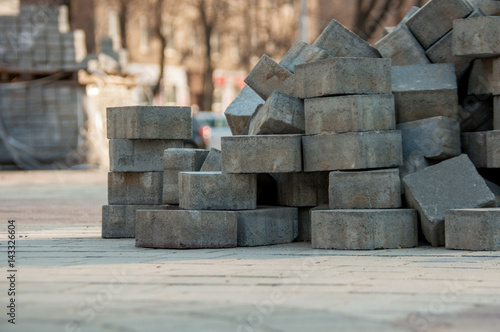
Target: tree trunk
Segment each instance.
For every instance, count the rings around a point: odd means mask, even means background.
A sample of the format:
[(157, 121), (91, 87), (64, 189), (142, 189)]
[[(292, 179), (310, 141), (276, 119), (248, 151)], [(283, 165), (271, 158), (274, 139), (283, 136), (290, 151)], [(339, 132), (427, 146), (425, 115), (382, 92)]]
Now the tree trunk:
[(213, 79), (213, 70), (214, 72), (211, 56), (211, 45), (210, 41), (213, 30), (216, 23), (216, 19), (209, 20), (207, 10), (208, 10), (207, 6), (211, 4), (205, 2), (205, 0), (201, 0), (198, 4), (198, 8), (200, 17), (200, 21), (203, 29), (205, 46), (205, 69), (203, 75), (203, 96), (202, 101), (200, 106), (200, 110), (207, 111), (211, 111), (212, 109), (214, 88)]
[(165, 49), (167, 46), (167, 40), (162, 32), (162, 12), (164, 0), (157, 0), (155, 11), (156, 14), (155, 29), (154, 29), (157, 35), (160, 40), (160, 48), (159, 75), (156, 83), (153, 89), (153, 95), (155, 96), (162, 91), (162, 82), (164, 77), (165, 57)]

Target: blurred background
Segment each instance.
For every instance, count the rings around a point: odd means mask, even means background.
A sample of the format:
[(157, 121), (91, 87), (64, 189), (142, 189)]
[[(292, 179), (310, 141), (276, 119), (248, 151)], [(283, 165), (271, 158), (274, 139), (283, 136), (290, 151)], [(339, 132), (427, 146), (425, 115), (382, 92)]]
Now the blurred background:
[(220, 147), (220, 136), (230, 135), (223, 112), (244, 86), (244, 78), (264, 53), (279, 61), (296, 40), (312, 43), (333, 18), (373, 44), (381, 38), (384, 27), (396, 25), (413, 6), (422, 6), (427, 0), (163, 0), (0, 0), (0, 170), (106, 168), (109, 164), (105, 113), (106, 107), (133, 105), (161, 105), (192, 106), (194, 113), (193, 140), (185, 142), (186, 146), (199, 148)]

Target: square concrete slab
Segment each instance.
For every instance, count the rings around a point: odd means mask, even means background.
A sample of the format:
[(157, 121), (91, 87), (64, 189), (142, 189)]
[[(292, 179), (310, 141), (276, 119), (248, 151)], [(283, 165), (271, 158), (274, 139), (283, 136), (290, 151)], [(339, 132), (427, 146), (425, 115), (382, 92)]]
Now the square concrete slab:
[(495, 206), (495, 197), (466, 154), (442, 162), (436, 165), (428, 167), (418, 172), (405, 176), (403, 180), (407, 205), (418, 210), (422, 229), (425, 237), (433, 246), (445, 245), (445, 237), (444, 222), (446, 210), (487, 207)]

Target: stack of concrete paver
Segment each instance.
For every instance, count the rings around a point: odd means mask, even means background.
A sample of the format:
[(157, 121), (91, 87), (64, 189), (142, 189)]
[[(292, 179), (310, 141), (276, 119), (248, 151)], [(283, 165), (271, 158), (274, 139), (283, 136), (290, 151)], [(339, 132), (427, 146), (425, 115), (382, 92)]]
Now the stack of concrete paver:
[[(380, 52), (334, 20), (312, 45), (297, 41), (279, 63), (264, 55), (245, 79), (248, 85), (225, 111), (233, 136), (222, 138), (221, 151), (206, 151), (169, 148), (153, 157), (163, 156), (163, 184), (160, 202), (169, 206), (137, 211), (136, 245), (142, 247), (169, 248), (217, 248), (279, 244), (297, 240), (311, 241), (313, 248), (344, 249), (374, 249), (413, 247), (418, 245), (418, 219), (426, 240), (435, 246), (446, 244), (448, 248), (478, 250), (499, 250), (500, 209), (495, 209), (495, 194), (500, 188), (481, 177), (478, 167), (499, 168), (498, 131), (478, 132), (491, 124), (492, 112), (484, 116), (487, 103), (481, 98), (476, 99), (480, 106), (473, 110), (463, 108), (466, 97), (484, 95), (463, 93), (463, 81), (474, 82), (481, 70), (490, 73), (487, 81), (497, 84), (498, 36), (493, 33), (487, 41), (465, 34), (474, 32), (483, 36), (500, 29), (499, 18), (486, 16), (467, 0), (433, 0), (416, 11), (378, 43)], [(259, 206), (259, 192), (272, 192), (273, 184), (277, 189), (274, 206)], [(432, 48), (438, 48), (445, 57), (429, 61)], [(487, 98), (499, 95), (493, 89), (487, 93)], [(462, 44), (461, 40), (477, 40), (469, 45)], [(267, 175), (266, 188), (260, 179)]]
[(2, 33), (0, 37), (0, 64), (19, 69), (54, 70), (73, 70), (79, 67), (81, 62), (86, 58), (87, 54), (84, 30), (69, 30), (68, 8), (64, 6), (28, 6), (22, 5), (18, 16), (0, 16), (0, 26)]
[(110, 163), (110, 171), (108, 175), (108, 201), (109, 205), (103, 206), (102, 233), (103, 238), (118, 238), (135, 237), (136, 211), (142, 209), (153, 209), (162, 204), (163, 186), (163, 173), (164, 169), (162, 159), (165, 148), (184, 148), (183, 139), (192, 138), (191, 108), (187, 107), (130, 107), (108, 108), (107, 113), (107, 134), (109, 139)]

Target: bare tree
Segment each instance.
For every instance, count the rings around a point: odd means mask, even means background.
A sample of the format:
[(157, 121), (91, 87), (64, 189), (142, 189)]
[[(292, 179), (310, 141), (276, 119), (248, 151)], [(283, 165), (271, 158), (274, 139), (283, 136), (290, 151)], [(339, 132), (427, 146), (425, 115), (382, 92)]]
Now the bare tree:
[(211, 110), (213, 102), (214, 85), (213, 80), (214, 65), (212, 61), (212, 39), (220, 25), (224, 22), (229, 6), (229, 1), (225, 0), (191, 0), (186, 2), (195, 9), (198, 17), (198, 24), (200, 28), (204, 52), (203, 55), (204, 61), (203, 84), (203, 95), (199, 105), (201, 110)]
[(153, 95), (158, 94), (162, 89), (162, 83), (164, 78), (165, 70), (165, 50), (167, 46), (167, 39), (163, 33), (163, 28), (162, 19), (163, 17), (165, 0), (157, 0), (153, 5), (155, 17), (154, 22), (154, 26), (153, 28), (156, 35), (160, 41), (159, 56), (160, 54), (159, 67), (159, 75), (156, 83), (153, 89)]

